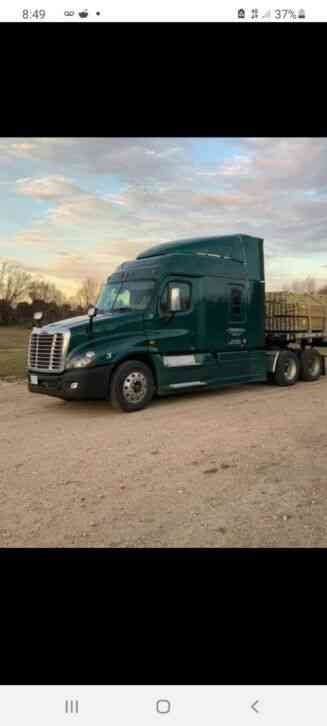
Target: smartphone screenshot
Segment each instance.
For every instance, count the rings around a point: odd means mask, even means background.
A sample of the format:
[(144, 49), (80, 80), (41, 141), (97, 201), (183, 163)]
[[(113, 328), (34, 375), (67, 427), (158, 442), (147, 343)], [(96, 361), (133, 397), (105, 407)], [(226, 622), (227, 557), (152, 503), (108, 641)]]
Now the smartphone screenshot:
[[(287, 7), (165, 2), (66, 4), (61, 1), (38, 6), (16, 2), (0, 7), (3, 44), (12, 36), (3, 61), (3, 86), (9, 79), (10, 97), (3, 94), (0, 145), (0, 605), (3, 634), (19, 644), (1, 648), (0, 724), (44, 726), (241, 726), (324, 726), (327, 715), (327, 688), (313, 672), (317, 658), (305, 656), (305, 644), (322, 648), (323, 628), (315, 634), (317, 603), (322, 608), (327, 534), (326, 476), (327, 346), (327, 137), (324, 126), (323, 40), (318, 42), (318, 27), (325, 29), (326, 11), (317, 4)], [(31, 666), (40, 641), (45, 651), (38, 661), (40, 678)], [(309, 58), (314, 64), (312, 75), (305, 73)], [(295, 115), (286, 109), (282, 87)], [(143, 657), (150, 677), (141, 676)], [(277, 649), (282, 625), (286, 633)], [(306, 597), (314, 612), (308, 616)]]

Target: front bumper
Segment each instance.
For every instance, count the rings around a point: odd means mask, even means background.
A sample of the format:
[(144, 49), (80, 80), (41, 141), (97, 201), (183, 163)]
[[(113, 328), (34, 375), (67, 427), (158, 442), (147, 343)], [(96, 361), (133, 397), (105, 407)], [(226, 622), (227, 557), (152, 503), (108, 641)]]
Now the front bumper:
[[(30, 392), (43, 394), (58, 397), (65, 400), (100, 399), (104, 399), (108, 398), (109, 392), (109, 382), (113, 365), (97, 366), (89, 368), (67, 370), (60, 374), (50, 373), (35, 373), (38, 376), (38, 385), (33, 385), (30, 381), (30, 376), (34, 374), (34, 371), (28, 371), (28, 388)], [(77, 388), (71, 388), (71, 383), (78, 383)]]

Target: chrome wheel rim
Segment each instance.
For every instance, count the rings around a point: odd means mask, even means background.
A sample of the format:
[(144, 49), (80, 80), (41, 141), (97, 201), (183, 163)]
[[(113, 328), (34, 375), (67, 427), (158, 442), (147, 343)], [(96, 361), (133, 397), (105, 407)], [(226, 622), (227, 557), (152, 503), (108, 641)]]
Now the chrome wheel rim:
[(147, 381), (145, 376), (141, 372), (137, 371), (132, 371), (124, 380), (122, 389), (124, 397), (129, 403), (140, 403), (144, 398), (146, 394), (147, 390)]
[(295, 378), (297, 369), (295, 360), (291, 359), (290, 358), (285, 364), (284, 372), (285, 378), (289, 381), (293, 380)]

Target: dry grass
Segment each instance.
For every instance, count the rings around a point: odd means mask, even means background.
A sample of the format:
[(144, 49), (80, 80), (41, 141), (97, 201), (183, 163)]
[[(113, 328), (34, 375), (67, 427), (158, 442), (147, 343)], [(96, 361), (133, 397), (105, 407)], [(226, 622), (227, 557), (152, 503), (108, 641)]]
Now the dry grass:
[(13, 380), (19, 378), (24, 378), (26, 374), (26, 361), (28, 340), (31, 331), (25, 327), (17, 326), (0, 326), (0, 379)]

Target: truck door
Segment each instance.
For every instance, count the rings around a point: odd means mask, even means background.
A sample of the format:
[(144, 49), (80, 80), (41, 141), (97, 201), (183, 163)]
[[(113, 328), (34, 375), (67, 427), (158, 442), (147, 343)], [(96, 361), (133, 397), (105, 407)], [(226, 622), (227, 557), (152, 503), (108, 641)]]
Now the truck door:
[[(165, 373), (165, 385), (173, 387), (189, 383), (190, 385), (199, 379), (199, 368), (196, 357), (198, 329), (197, 319), (198, 313), (197, 301), (198, 297), (198, 278), (171, 276), (163, 282), (159, 291), (156, 309), (152, 320), (146, 320), (147, 335), (153, 340), (157, 351), (161, 354), (161, 358)], [(181, 309), (172, 315), (168, 313), (169, 288), (180, 290), (178, 296), (181, 303)]]
[[(194, 349), (196, 332), (195, 321), (195, 292), (194, 281), (191, 279), (183, 279), (176, 277), (169, 277), (161, 287), (156, 314), (156, 328), (158, 328), (158, 347), (163, 354), (179, 354), (188, 353)], [(181, 311), (175, 312), (173, 316), (168, 314), (168, 296), (170, 288), (179, 289), (180, 293), (181, 307)]]

